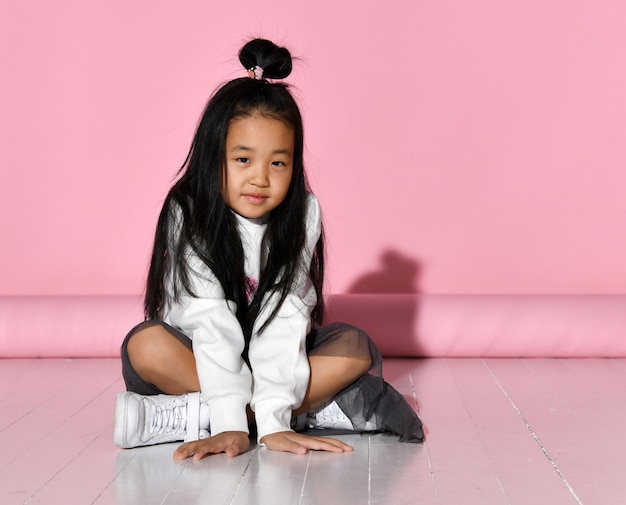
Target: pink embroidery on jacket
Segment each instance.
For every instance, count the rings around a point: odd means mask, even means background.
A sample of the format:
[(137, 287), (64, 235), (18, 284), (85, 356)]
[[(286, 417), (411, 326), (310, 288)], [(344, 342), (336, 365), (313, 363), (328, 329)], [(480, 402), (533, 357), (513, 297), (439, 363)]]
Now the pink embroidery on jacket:
[(254, 295), (255, 294), (258, 287), (258, 281), (255, 279), (250, 277), (246, 277), (245, 282), (245, 290), (247, 301), (249, 304), (251, 302)]

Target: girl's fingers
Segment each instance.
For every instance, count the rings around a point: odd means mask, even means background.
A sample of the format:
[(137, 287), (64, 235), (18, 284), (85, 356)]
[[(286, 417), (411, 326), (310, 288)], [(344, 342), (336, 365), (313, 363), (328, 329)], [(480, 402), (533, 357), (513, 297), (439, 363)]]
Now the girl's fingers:
[(307, 454), (308, 449), (292, 439), (286, 433), (279, 433), (265, 437), (264, 442), (267, 448), (275, 451), (284, 452), (290, 452), (296, 454)]
[(350, 452), (354, 449), (349, 445), (339, 440), (323, 437), (305, 437), (305, 441), (301, 442), (304, 445), (310, 449), (315, 450), (321, 450), (331, 452)]
[(191, 457), (195, 460), (199, 460), (209, 455), (224, 452), (230, 457), (234, 457), (241, 453), (241, 448), (225, 443), (215, 443), (207, 441), (203, 441), (202, 443), (196, 442), (192, 442), (184, 444), (177, 448), (174, 454), (174, 459), (182, 460)]
[(231, 445), (224, 443), (217, 444), (208, 444), (204, 445), (197, 449), (192, 458), (195, 461), (202, 459), (207, 456), (211, 454), (217, 454), (222, 452), (226, 453), (228, 457), (235, 457), (240, 453), (239, 449)]
[(309, 448), (297, 442), (290, 440), (286, 440), (283, 444), (283, 448), (278, 450), (286, 452), (291, 452), (291, 453), (304, 455), (308, 453)]
[(193, 457), (193, 460), (198, 460), (203, 458), (210, 454), (215, 454), (223, 452), (229, 457), (234, 457), (246, 451), (249, 445), (249, 440), (247, 434), (240, 432), (226, 432), (213, 437), (197, 441), (186, 443), (178, 447), (174, 453), (174, 458), (180, 460)]
[(274, 434), (264, 437), (264, 442), (267, 447), (272, 450), (286, 452), (291, 452), (297, 454), (305, 454), (310, 450), (322, 451), (338, 453), (354, 451), (352, 447), (345, 443), (335, 439), (323, 437), (313, 437), (291, 432), (283, 432)]
[[(325, 437), (309, 436), (292, 432), (281, 432), (264, 437), (264, 443), (270, 450), (305, 455), (311, 450), (337, 453), (352, 452), (353, 448), (342, 441), (336, 439)], [(225, 433), (207, 439), (186, 443), (178, 447), (174, 453), (174, 459), (181, 460), (191, 457), (195, 460), (199, 460), (209, 455), (224, 452), (229, 457), (236, 457), (247, 449), (249, 442), (248, 437), (233, 436)]]
[(195, 453), (195, 448), (196, 442), (189, 442), (191, 443), (186, 443), (180, 446), (175, 450), (174, 454), (174, 458), (180, 460), (185, 459), (191, 456)]

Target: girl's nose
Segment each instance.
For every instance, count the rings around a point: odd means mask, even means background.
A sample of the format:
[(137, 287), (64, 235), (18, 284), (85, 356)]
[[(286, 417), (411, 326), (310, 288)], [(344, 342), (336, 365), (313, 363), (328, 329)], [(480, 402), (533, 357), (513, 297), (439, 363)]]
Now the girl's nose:
[(268, 169), (264, 165), (258, 164), (260, 165), (255, 166), (253, 171), (251, 172), (250, 183), (256, 186), (264, 187), (269, 185)]

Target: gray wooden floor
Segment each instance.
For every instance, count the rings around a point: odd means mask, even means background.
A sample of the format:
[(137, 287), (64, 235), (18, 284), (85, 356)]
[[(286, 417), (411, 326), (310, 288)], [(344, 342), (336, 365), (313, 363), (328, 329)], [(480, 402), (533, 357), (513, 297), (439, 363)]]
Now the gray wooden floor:
[(352, 435), (340, 437), (355, 446), (354, 453), (338, 454), (314, 453), (304, 456), (276, 453), (257, 447), (232, 460), (220, 454), (198, 462), (177, 462), (171, 457), (175, 444), (120, 451), (112, 443), (113, 398), (122, 387), (118, 360), (0, 360), (0, 504), (150, 504), (154, 503), (269, 504), (530, 504), (626, 504), (626, 360), (467, 359), (386, 360), (385, 375), (418, 409), (427, 427), (427, 441), (424, 445), (400, 444), (393, 437)]

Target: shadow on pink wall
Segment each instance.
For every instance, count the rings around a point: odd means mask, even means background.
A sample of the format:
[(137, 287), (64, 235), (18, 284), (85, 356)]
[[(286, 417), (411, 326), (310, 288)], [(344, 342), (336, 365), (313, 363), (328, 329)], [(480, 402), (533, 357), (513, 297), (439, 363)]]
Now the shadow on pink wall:
[[(362, 274), (355, 280), (344, 295), (335, 295), (329, 299), (327, 310), (328, 321), (334, 321), (339, 318), (368, 332), (378, 345), (387, 349), (386, 355), (402, 355), (401, 349), (413, 349), (418, 345), (415, 338), (419, 313), (419, 300), (418, 296), (408, 297), (381, 297), (376, 295), (416, 295), (421, 293), (419, 284), (422, 271), (419, 261), (392, 249), (387, 249), (381, 255), (378, 269)], [(358, 298), (360, 303), (353, 303)]]
[(363, 274), (355, 281), (351, 284), (347, 291), (349, 293), (361, 294), (368, 293), (420, 293), (419, 283), (421, 275), (421, 266), (418, 261), (407, 256), (395, 250), (385, 250), (380, 257), (380, 268), (374, 271)]

